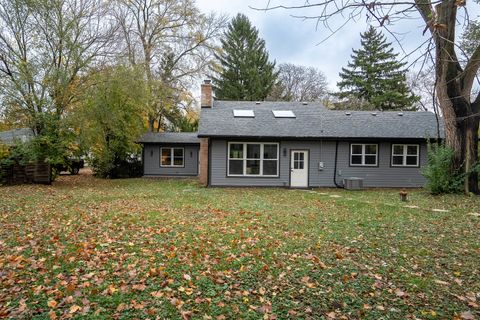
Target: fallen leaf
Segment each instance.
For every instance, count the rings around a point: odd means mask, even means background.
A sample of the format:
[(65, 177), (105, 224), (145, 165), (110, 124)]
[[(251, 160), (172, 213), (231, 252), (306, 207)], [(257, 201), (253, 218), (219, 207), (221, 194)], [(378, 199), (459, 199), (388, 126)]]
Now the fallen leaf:
[(449, 283), (441, 280), (435, 280), (435, 283), (443, 285), (451, 285)]
[(120, 312), (124, 310), (128, 309), (128, 308), (127, 304), (123, 303), (121, 303), (117, 306), (116, 311)]
[(56, 306), (59, 304), (54, 300), (49, 300), (47, 303), (47, 305), (48, 307), (53, 309), (57, 307)]
[(328, 318), (332, 319), (336, 319), (336, 314), (335, 312), (331, 312), (326, 314)]
[(140, 291), (144, 291), (146, 289), (146, 285), (144, 284), (135, 284), (137, 285), (133, 285), (132, 288), (133, 290)]
[(156, 298), (159, 298), (163, 296), (164, 295), (163, 292), (159, 291), (154, 291), (150, 293), (150, 295)]
[(73, 314), (82, 309), (81, 308), (81, 307), (77, 305), (74, 305), (70, 307), (69, 312), (71, 314)]
[(51, 312), (50, 310), (48, 314), (50, 319), (50, 320), (54, 320), (58, 319), (57, 315), (56, 315), (55, 311), (51, 310)]
[(399, 297), (403, 297), (407, 294), (405, 292), (398, 288), (395, 290), (395, 295)]
[(475, 318), (473, 314), (469, 311), (465, 311), (460, 314), (461, 319), (468, 320), (475, 320)]

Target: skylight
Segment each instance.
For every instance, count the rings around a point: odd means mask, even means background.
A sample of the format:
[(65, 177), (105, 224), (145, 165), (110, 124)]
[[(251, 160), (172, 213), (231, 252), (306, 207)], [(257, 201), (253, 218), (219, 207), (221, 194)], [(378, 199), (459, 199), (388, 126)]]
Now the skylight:
[(255, 117), (254, 112), (253, 110), (233, 110), (234, 117), (247, 118), (251, 118)]
[(272, 110), (273, 113), (275, 118), (296, 118), (295, 114), (290, 110)]

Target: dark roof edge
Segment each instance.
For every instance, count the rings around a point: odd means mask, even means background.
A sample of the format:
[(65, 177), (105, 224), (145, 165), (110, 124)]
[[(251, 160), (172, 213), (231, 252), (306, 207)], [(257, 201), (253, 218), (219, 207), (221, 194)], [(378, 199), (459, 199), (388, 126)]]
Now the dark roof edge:
[[(309, 137), (287, 136), (243, 136), (215, 135), (199, 134), (197, 138), (205, 138), (228, 139), (257, 139), (288, 140), (329, 140), (333, 141), (340, 140), (424, 140), (428, 140), (432, 141), (437, 140), (437, 138), (425, 137)], [(440, 139), (441, 140), (445, 139), (442, 136)]]
[(142, 141), (138, 140), (134, 142), (138, 144), (173, 144), (190, 145), (200, 145), (200, 142), (172, 142), (154, 141)]

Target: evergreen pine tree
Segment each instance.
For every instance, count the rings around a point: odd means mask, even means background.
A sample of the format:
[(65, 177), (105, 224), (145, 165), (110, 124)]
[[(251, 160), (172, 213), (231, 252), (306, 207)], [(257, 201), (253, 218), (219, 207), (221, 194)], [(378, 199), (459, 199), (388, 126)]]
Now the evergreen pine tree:
[(398, 54), (394, 53), (390, 43), (387, 42), (384, 35), (371, 26), (366, 32), (361, 34), (361, 48), (357, 50), (353, 50), (351, 57), (353, 61), (348, 63), (348, 68), (343, 68), (340, 74), (341, 80), (337, 85), (341, 91), (337, 95), (341, 98), (346, 98), (361, 102), (355, 108), (365, 109), (390, 110), (413, 110), (417, 109), (412, 105), (419, 99), (409, 89), (406, 82), (406, 70), (402, 68), (407, 64), (397, 61)]
[(269, 62), (269, 57), (265, 47), (265, 41), (258, 36), (258, 30), (252, 26), (248, 18), (242, 14), (238, 14), (229, 24), (226, 32), (221, 40), (222, 48), (221, 53), (215, 55), (220, 63), (220, 69), (218, 73), (218, 77), (213, 77), (216, 98), (222, 100), (260, 101), (265, 99), (270, 92), (277, 78), (277, 74), (274, 70), (276, 64)]

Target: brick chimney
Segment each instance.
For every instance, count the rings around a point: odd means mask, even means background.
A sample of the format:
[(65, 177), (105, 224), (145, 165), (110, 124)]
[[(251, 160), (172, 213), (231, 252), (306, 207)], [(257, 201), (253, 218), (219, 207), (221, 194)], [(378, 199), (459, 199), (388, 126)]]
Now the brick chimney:
[(201, 108), (211, 108), (213, 103), (213, 96), (211, 80), (204, 80), (204, 82), (201, 86)]

